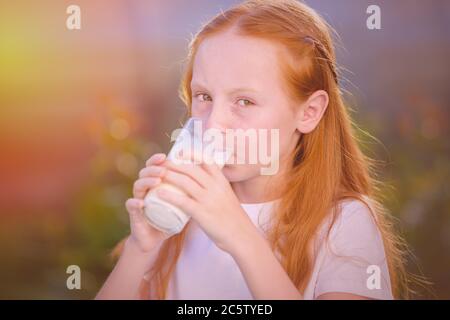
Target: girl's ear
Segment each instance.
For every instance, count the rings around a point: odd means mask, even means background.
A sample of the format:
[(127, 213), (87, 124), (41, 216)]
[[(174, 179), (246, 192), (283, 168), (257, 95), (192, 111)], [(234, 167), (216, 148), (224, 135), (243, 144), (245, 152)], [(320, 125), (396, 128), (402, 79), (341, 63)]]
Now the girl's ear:
[(329, 97), (327, 92), (323, 90), (318, 90), (311, 95), (307, 100), (299, 109), (297, 115), (297, 130), (304, 134), (312, 132), (316, 127), (321, 119), (328, 105), (329, 101)]

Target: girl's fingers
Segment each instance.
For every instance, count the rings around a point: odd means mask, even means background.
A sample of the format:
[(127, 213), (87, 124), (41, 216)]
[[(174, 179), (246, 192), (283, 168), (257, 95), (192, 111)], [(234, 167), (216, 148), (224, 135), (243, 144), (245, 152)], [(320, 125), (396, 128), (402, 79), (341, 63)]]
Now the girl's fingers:
[(166, 170), (167, 169), (163, 166), (152, 165), (142, 169), (139, 173), (139, 178), (152, 177), (162, 177), (164, 174)]
[(162, 182), (161, 178), (157, 177), (147, 177), (145, 178), (137, 179), (133, 186), (133, 192), (134, 198), (141, 199), (143, 199), (147, 193), (149, 189), (150, 189)]
[(143, 206), (144, 204), (142, 200), (133, 198), (129, 198), (125, 203), (127, 211), (129, 212), (130, 218), (134, 219), (138, 219), (142, 216), (143, 212)]
[(198, 184), (195, 180), (190, 177), (186, 175), (172, 170), (168, 170), (164, 177), (164, 181), (176, 186), (183, 190), (187, 194), (193, 198), (199, 200), (200, 198), (206, 191), (203, 187)]
[(201, 166), (194, 164), (176, 164), (171, 161), (165, 161), (165, 166), (170, 170), (184, 174), (195, 180), (198, 184), (204, 188), (207, 188), (210, 184), (212, 180), (208, 174)]
[(186, 195), (173, 192), (164, 189), (160, 189), (156, 191), (158, 196), (162, 199), (168, 202), (173, 204), (174, 206), (178, 207), (190, 215), (195, 219), (197, 219), (201, 213), (197, 202)]
[(152, 155), (146, 162), (146, 166), (150, 166), (156, 164), (161, 164), (166, 159), (166, 155), (163, 153), (159, 153)]
[(204, 163), (201, 164), (201, 165), (204, 171), (206, 172), (215, 179), (219, 179), (219, 181), (225, 182), (229, 182), (228, 181), (223, 174), (221, 168), (215, 163), (210, 164)]

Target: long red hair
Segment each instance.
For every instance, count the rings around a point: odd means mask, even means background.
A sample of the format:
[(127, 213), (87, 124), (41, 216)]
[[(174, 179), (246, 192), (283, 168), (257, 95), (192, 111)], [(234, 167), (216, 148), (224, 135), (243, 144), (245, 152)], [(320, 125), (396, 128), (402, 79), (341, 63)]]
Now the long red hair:
[[(217, 15), (204, 25), (191, 41), (184, 75), (181, 82), (179, 94), (190, 112), (192, 99), (190, 84), (193, 74), (193, 62), (199, 45), (205, 38), (234, 27), (239, 34), (271, 40), (286, 49), (285, 54), (280, 60), (286, 87), (293, 98), (304, 102), (315, 90), (325, 90), (329, 96), (329, 105), (315, 130), (300, 137), (289, 163), (290, 173), (285, 184), (282, 198), (274, 213), (274, 223), (267, 236), (274, 250), (280, 251), (283, 267), (300, 292), (305, 292), (314, 264), (314, 255), (311, 248), (315, 235), (327, 216), (331, 214), (333, 222), (339, 212), (338, 205), (341, 200), (352, 198), (365, 202), (374, 216), (383, 239), (394, 298), (404, 297), (409, 292), (404, 263), (406, 248), (402, 239), (394, 232), (390, 217), (379, 202), (375, 201), (378, 192), (373, 174), (372, 161), (363, 154), (358, 145), (355, 130), (343, 101), (338, 82), (338, 72), (331, 33), (332, 29), (316, 12), (303, 3), (292, 0), (249, 0)], [(141, 298), (148, 298), (150, 291), (152, 296), (159, 299), (165, 298), (169, 282), (182, 248), (186, 229), (184, 231), (166, 240), (161, 247), (159, 255), (148, 275), (141, 283)], [(118, 245), (113, 252), (120, 255), (122, 245)]]

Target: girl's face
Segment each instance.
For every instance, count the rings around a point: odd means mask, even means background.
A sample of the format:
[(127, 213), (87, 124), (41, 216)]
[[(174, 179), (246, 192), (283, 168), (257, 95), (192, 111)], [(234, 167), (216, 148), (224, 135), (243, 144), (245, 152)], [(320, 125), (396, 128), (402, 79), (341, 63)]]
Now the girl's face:
[[(192, 116), (203, 118), (204, 129), (215, 128), (222, 130), (233, 129), (254, 130), (258, 135), (261, 129), (267, 129), (267, 147), (264, 156), (270, 156), (280, 164), (279, 168), (272, 166), (274, 174), (281, 170), (286, 158), (295, 146), (301, 134), (296, 129), (297, 125), (295, 109), (298, 109), (290, 99), (283, 84), (282, 75), (279, 67), (280, 47), (269, 41), (251, 37), (243, 37), (229, 31), (205, 39), (201, 44), (195, 57), (191, 86), (192, 98)], [(245, 150), (246, 164), (231, 164), (224, 167), (223, 172), (230, 182), (239, 182), (261, 175), (261, 167), (269, 168), (269, 165), (255, 164), (248, 163), (250, 158), (250, 152), (258, 152), (256, 159), (260, 160), (259, 150), (261, 139), (254, 151), (249, 147), (250, 135), (246, 136)], [(270, 133), (271, 128), (279, 130), (279, 138), (274, 141)], [(279, 155), (271, 154), (276, 148)], [(231, 160), (236, 163), (235, 157)]]

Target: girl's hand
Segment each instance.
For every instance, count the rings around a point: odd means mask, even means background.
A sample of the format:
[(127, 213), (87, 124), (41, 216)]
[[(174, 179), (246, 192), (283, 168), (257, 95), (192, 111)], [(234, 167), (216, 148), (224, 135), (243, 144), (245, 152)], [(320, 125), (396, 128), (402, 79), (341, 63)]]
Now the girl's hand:
[(156, 191), (160, 198), (169, 202), (178, 207), (192, 217), (215, 243), (220, 248), (228, 253), (232, 254), (242, 246), (252, 241), (255, 236), (260, 237), (255, 226), (241, 206), (239, 201), (233, 191), (229, 182), (216, 164), (209, 165), (204, 163), (198, 164), (176, 164), (167, 160), (163, 164), (168, 170), (164, 176), (163, 180), (183, 190), (188, 195), (183, 195), (162, 189)]
[(165, 171), (164, 167), (158, 166), (165, 161), (165, 154), (161, 153), (155, 154), (146, 162), (146, 167), (139, 172), (139, 177), (135, 182), (133, 186), (133, 198), (128, 199), (126, 202), (126, 206), (130, 219), (130, 225), (131, 233), (128, 239), (128, 243), (138, 248), (141, 252), (145, 253), (151, 251), (157, 244), (165, 239), (166, 235), (149, 224), (143, 210), (144, 204), (143, 200), (148, 191), (161, 183), (161, 179)]

